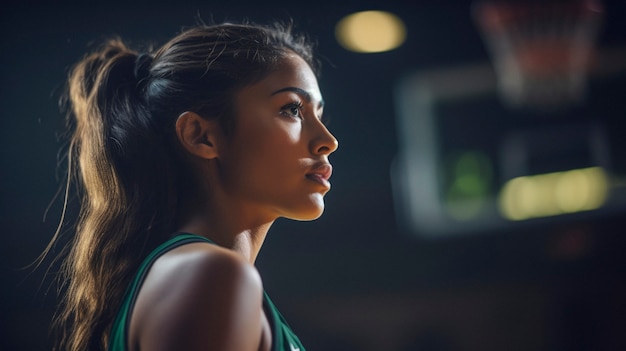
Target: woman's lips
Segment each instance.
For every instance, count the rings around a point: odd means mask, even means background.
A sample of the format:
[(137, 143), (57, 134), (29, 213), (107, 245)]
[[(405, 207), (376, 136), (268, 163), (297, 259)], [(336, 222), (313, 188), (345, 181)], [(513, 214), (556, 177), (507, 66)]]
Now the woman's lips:
[(306, 174), (306, 177), (311, 180), (315, 181), (327, 187), (330, 187), (329, 179), (332, 174), (332, 166), (326, 162), (315, 167), (313, 170)]

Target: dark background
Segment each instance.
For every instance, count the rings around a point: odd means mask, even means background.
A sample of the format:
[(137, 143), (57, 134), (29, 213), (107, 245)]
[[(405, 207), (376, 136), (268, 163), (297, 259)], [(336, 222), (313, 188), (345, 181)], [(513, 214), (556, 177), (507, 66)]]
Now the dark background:
[[(116, 34), (136, 44), (151, 42), (162, 43), (200, 16), (205, 22), (247, 19), (259, 22), (294, 18), (297, 28), (316, 36), (324, 63), (320, 84), (331, 120), (330, 127), (341, 143), (331, 160), (336, 167), (324, 217), (314, 222), (302, 223), (280, 220), (273, 227), (257, 262), (267, 290), (309, 350), (626, 350), (626, 305), (624, 211), (618, 210), (534, 222), (528, 225), (428, 238), (418, 232), (402, 230), (397, 222), (390, 167), (398, 151), (393, 93), (396, 82), (410, 72), (488, 62), (488, 52), (470, 16), (470, 1), (442, 2), (410, 1), (199, 2), (181, 0), (177, 2), (83, 2), (79, 3), (31, 1), (5, 3), (0, 10), (1, 41), (0, 60), (1, 171), (0, 250), (0, 350), (40, 350), (51, 349), (47, 331), (57, 298), (50, 278), (43, 278), (49, 260), (39, 269), (26, 268), (46, 246), (59, 221), (61, 201), (52, 199), (62, 183), (63, 167), (57, 167), (58, 136), (63, 130), (62, 114), (57, 104), (69, 66), (83, 55), (90, 44)], [(334, 27), (338, 20), (351, 12), (371, 9), (386, 10), (398, 14), (407, 25), (407, 42), (395, 51), (368, 55), (346, 52), (334, 40)], [(626, 1), (605, 1), (606, 18), (597, 42), (601, 49), (626, 46)], [(611, 91), (615, 99), (614, 115), (625, 117), (623, 83)], [(625, 130), (623, 124), (611, 134), (619, 140)], [(44, 213), (52, 201), (51, 210), (44, 221)]]

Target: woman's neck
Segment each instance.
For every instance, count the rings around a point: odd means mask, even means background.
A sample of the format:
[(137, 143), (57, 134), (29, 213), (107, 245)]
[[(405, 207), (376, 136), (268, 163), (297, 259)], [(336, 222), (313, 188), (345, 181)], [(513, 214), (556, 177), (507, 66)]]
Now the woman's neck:
[(273, 223), (274, 219), (268, 220), (255, 219), (245, 216), (245, 211), (240, 209), (236, 210), (228, 210), (228, 206), (198, 206), (196, 205), (184, 211), (179, 225), (177, 231), (191, 233), (203, 236), (213, 241), (218, 245), (232, 250), (240, 254), (249, 262), (253, 265), (262, 246), (268, 231)]

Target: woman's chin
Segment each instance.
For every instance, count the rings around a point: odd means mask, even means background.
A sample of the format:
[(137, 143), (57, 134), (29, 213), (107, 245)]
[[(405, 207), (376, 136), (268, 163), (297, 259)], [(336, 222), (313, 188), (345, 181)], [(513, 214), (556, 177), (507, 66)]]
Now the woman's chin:
[(306, 208), (302, 208), (297, 211), (293, 211), (293, 212), (286, 216), (291, 219), (301, 221), (310, 221), (318, 219), (323, 213), (325, 208), (323, 200), (320, 203), (312, 204)]

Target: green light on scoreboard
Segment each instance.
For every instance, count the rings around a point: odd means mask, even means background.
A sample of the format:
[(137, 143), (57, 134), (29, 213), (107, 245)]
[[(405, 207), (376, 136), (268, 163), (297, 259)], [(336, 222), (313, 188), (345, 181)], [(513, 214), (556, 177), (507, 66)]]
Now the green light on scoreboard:
[(473, 150), (465, 150), (467, 151), (456, 152), (447, 157), (444, 163), (444, 172), (446, 179), (446, 185), (444, 197), (445, 206), (448, 214), (453, 218), (460, 221), (469, 220), (477, 216), (485, 209), (492, 191), (493, 173), (493, 168), (491, 160), (484, 152)]

